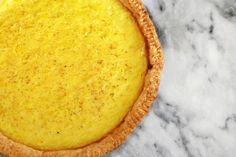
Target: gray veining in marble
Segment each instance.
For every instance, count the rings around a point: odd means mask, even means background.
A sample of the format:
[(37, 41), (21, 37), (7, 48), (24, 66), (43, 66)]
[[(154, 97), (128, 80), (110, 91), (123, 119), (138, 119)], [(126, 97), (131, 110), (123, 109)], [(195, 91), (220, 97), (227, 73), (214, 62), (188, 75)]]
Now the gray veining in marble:
[(122, 146), (106, 157), (236, 157), (236, 0), (143, 0), (155, 24), (161, 42), (164, 50), (165, 62), (159, 93), (159, 97), (146, 117), (141, 124)]
[(143, 0), (155, 24), (164, 51), (165, 63), (159, 92), (159, 96), (148, 115), (141, 124), (129, 138), (128, 141), (117, 150), (106, 156), (109, 157), (236, 157), (236, 0)]

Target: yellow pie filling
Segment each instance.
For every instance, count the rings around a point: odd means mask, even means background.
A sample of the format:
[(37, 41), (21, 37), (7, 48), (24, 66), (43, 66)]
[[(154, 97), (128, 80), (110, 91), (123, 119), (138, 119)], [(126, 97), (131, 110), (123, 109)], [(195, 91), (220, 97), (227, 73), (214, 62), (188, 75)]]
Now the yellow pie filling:
[(142, 35), (133, 17), (122, 5), (118, 0), (0, 0), (0, 132), (13, 140), (38, 149), (49, 150), (54, 150), (81, 147), (100, 139), (117, 126), (122, 120), (136, 100), (142, 89), (144, 78), (147, 68), (147, 61), (145, 53), (145, 43)]

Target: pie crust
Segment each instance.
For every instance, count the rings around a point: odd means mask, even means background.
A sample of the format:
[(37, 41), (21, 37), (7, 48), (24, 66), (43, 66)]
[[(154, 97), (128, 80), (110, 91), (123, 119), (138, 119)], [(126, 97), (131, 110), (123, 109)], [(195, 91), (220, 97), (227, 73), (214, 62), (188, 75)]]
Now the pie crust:
[(123, 143), (130, 133), (131, 133), (148, 111), (153, 102), (157, 96), (157, 93), (160, 80), (160, 77), (163, 65), (163, 56), (161, 47), (157, 37), (155, 29), (152, 23), (144, 6), (140, 0), (119, 0), (133, 15), (137, 21), (139, 27), (144, 36), (145, 40), (146, 41), (149, 65), (148, 71), (145, 77), (144, 86), (142, 91), (139, 97), (136, 102), (127, 114), (119, 126), (118, 126), (100, 140), (92, 143), (86, 146), (80, 148), (63, 150), (47, 151), (37, 150), (22, 144), (15, 142), (7, 137), (0, 133), (0, 153), (1, 153), (10, 157), (79, 157), (97, 157), (102, 156), (116, 148)]

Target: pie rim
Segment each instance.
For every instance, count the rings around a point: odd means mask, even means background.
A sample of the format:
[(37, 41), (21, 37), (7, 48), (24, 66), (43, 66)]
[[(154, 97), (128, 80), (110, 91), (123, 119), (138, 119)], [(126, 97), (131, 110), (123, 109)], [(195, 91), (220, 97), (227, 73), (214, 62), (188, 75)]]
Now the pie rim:
[(132, 14), (136, 20), (139, 28), (144, 37), (147, 47), (147, 54), (148, 62), (149, 66), (145, 77), (144, 84), (143, 88), (137, 100), (134, 104), (121, 123), (114, 129), (100, 140), (79, 148), (73, 149), (68, 149), (56, 151), (48, 151), (38, 150), (25, 145), (14, 141), (5, 136), (0, 132), (0, 153), (7, 155), (9, 157), (53, 157), (79, 157), (77, 156), (86, 157), (97, 157), (102, 156), (108, 152), (109, 152), (121, 145), (132, 132), (146, 114), (157, 96), (158, 87), (160, 82), (160, 77), (163, 66), (163, 56), (161, 47), (153, 24), (148, 15), (148, 13), (140, 0), (119, 0)]

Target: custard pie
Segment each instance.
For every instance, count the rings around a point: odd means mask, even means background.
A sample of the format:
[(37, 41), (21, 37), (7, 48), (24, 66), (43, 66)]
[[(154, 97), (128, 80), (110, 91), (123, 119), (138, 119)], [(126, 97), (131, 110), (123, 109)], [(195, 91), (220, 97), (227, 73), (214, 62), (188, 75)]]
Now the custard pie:
[(156, 97), (163, 63), (162, 53), (154, 27), (142, 3), (138, 0), (4, 0), (0, 0), (0, 153), (9, 157), (95, 157), (102, 156), (122, 144), (127, 137), (138, 124), (146, 113)]

